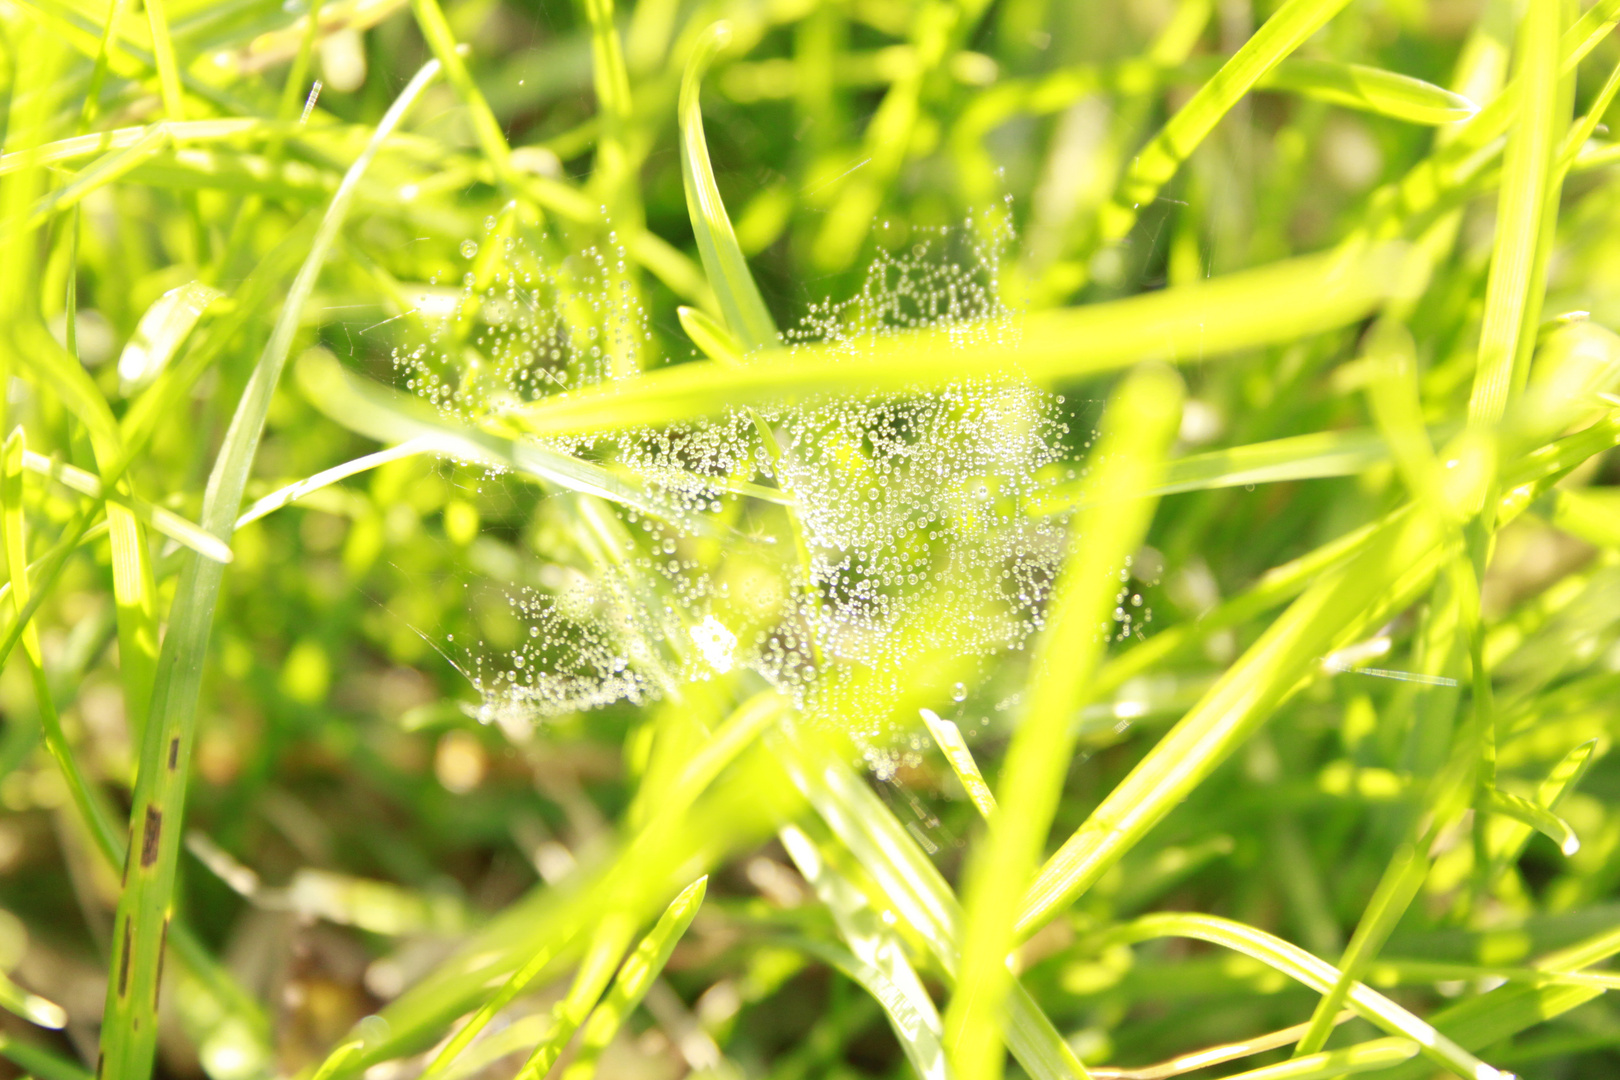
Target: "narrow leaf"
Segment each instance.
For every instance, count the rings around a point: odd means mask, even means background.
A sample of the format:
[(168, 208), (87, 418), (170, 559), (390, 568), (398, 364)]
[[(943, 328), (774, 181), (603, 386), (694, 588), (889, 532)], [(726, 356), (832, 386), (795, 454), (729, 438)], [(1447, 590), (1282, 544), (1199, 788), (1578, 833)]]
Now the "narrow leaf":
[(1478, 106), (1465, 97), (1419, 79), (1382, 69), (1333, 61), (1290, 58), (1273, 69), (1257, 82), (1257, 88), (1289, 91), (1332, 103), (1413, 123), (1432, 125), (1468, 120), (1479, 111)]
[(700, 362), (679, 365), (514, 407), (497, 417), (504, 428), (544, 435), (596, 432), (691, 419), (737, 405), (801, 394), (862, 389), (909, 390), (971, 377), (1026, 378), (1041, 382), (1094, 376), (1155, 358), (1186, 363), (1319, 333), (1355, 321), (1410, 288), (1403, 246), (1383, 246), (1352, 256), (1306, 257), (1194, 284), (1092, 305), (1029, 314), (1013, 334), (988, 326), (943, 327), (839, 344), (768, 351), (739, 366)]
[(694, 918), (703, 901), (708, 877), (703, 876), (678, 894), (650, 931), (625, 960), (607, 993), (584, 1025), (574, 1059), (563, 1073), (562, 1080), (589, 1080), (595, 1073), (603, 1052), (631, 1013), (638, 1006), (668, 962), (676, 946)]
[[(222, 564), (193, 557), (182, 568), (153, 694), (152, 722), (145, 731), (131, 818), (132, 838), (129, 876), (118, 905), (103, 1028), (104, 1076), (109, 1080), (145, 1080), (155, 1051), (157, 980), (173, 896), (201, 677), (223, 572)], [(307, 300), (349, 208), (360, 179), (403, 116), (440, 69), (431, 61), (417, 73), (388, 111), (336, 192), (240, 401), (211, 474), (202, 515), (202, 527), (223, 540), (230, 535), (273, 394)]]
[(209, 306), (224, 294), (203, 282), (194, 281), (170, 290), (159, 297), (143, 315), (134, 335), (124, 349), (118, 361), (120, 392), (126, 397), (147, 385), (162, 372), (179, 346)]
[(678, 111), (681, 134), (682, 175), (688, 209), (704, 269), (728, 327), (747, 350), (770, 348), (778, 343), (776, 327), (748, 268), (714, 178), (703, 127), (700, 99), (702, 78), (715, 57), (731, 41), (730, 25), (719, 21), (704, 31), (692, 49), (681, 83)]
[(998, 811), (971, 855), (965, 889), (966, 921), (959, 979), (946, 1020), (953, 1060), (964, 1080), (994, 1080), (1001, 1075), (1000, 1013), (1009, 978), (1005, 958), (1013, 945), (1013, 926), (1020, 897), (1041, 857), (1041, 848), (1055, 811), (1074, 744), (1073, 714), (1081, 705), (1110, 629), (1128, 559), (1141, 544), (1156, 504), (1141, 493), (1152, 488), (1181, 416), (1182, 385), (1172, 370), (1147, 366), (1132, 374), (1114, 395), (1104, 415), (1084, 500), (1089, 508), (1076, 515), (1069, 531), (1069, 555), (1057, 582), (1032, 664), (1025, 708), (998, 778)]

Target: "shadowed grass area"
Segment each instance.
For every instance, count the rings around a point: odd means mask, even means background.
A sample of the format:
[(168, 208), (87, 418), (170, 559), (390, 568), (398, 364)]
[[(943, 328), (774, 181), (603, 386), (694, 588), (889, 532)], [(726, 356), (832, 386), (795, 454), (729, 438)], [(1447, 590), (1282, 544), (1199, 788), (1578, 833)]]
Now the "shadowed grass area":
[(1105, 0), (804, 0), (541, 4), (523, 0), (15, 0), (0, 8), (0, 533), (0, 1080), (677, 1078), (1000, 1080), (1609, 1075), (1620, 1063), (1609, 959), (1620, 950), (1620, 775), (1610, 762), (1620, 688), (1620, 200), (1607, 118), (1620, 87), (1620, 0)]

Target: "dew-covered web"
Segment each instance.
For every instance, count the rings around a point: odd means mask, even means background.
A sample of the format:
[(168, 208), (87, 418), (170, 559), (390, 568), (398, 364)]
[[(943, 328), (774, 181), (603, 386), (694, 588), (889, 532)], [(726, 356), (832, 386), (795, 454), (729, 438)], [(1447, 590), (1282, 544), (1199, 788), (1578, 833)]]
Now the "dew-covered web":
[[(701, 420), (535, 443), (607, 467), (639, 493), (632, 505), (572, 493), (540, 501), (535, 535), (548, 538), (532, 584), (506, 587), (510, 610), (526, 629), (510, 650), (457, 643), (482, 700), (478, 717), (524, 732), (558, 714), (681, 693), (684, 684), (743, 669), (788, 695), (811, 721), (847, 725), (880, 769), (892, 768), (909, 750), (884, 734), (894, 708), (957, 703), (974, 693), (1007, 708), (1006, 673), (1037, 631), (1064, 546), (1067, 518), (1032, 511), (1037, 495), (1074, 476), (1062, 398), (1016, 378), (974, 378), (905, 392), (820, 394), (754, 408), (730, 405)], [(611, 245), (554, 260), (545, 243), (514, 239), (491, 218), (485, 237), (462, 245), (468, 267), (459, 292), (447, 291), (423, 339), (394, 352), (401, 381), (458, 423), (476, 425), (515, 404), (632, 375), (656, 357), (646, 313), (634, 296), (623, 253)], [(953, 227), (907, 233), (904, 243), (883, 248), (854, 295), (815, 304), (782, 336), (788, 351), (812, 346), (851, 356), (876, 338), (924, 327), (946, 330), (944, 350), (1017, 339), (1021, 317), (1002, 302), (999, 274), (1009, 236), (998, 214)], [(914, 700), (926, 673), (941, 673), (943, 701)], [(745, 363), (782, 363), (781, 353), (745, 359)], [(495, 468), (487, 483), (510, 482)]]

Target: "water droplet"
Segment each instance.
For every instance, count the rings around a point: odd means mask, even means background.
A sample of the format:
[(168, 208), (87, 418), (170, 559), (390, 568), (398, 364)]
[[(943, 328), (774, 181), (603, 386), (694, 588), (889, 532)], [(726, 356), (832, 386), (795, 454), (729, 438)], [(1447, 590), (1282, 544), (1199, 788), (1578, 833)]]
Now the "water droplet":
[(463, 257), (470, 259), (476, 256), (480, 247), (477, 242), (471, 239), (465, 239), (460, 246), (460, 252)]
[(952, 697), (954, 701), (961, 702), (965, 700), (967, 696), (967, 689), (964, 683), (959, 682), (953, 687)]

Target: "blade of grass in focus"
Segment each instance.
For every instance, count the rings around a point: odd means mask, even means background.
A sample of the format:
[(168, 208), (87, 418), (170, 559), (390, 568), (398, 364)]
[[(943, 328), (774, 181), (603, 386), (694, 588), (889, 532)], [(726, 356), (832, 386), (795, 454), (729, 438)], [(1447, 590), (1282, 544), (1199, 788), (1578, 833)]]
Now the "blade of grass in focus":
[(846, 346), (813, 346), (762, 354), (742, 365), (686, 364), (512, 408), (499, 416), (502, 424), (518, 431), (544, 435), (607, 430), (687, 419), (717, 412), (726, 404), (776, 399), (788, 394), (859, 388), (901, 390), (983, 375), (1020, 376), (1041, 381), (1092, 376), (1153, 358), (1188, 363), (1336, 328), (1360, 318), (1409, 287), (1402, 248), (1377, 248), (1359, 257), (1309, 258), (1128, 299), (1026, 316), (1016, 336), (951, 328), (912, 332)]
[[(142, 1080), (148, 1074), (155, 1047), (159, 968), (171, 913), (200, 680), (222, 577), (221, 564), (192, 558), (182, 571), (154, 690), (151, 724), (142, 743), (133, 810), (128, 874), (117, 909), (116, 935), (103, 1024), (105, 1076), (114, 1080)], [(335, 196), (236, 412), (215, 466), (203, 512), (202, 526), (222, 538), (230, 536), (275, 385), (290, 350), (299, 315), (350, 205), (356, 185), (378, 149), (438, 71), (437, 62), (429, 62), (401, 93)]]
[(703, 126), (700, 98), (703, 77), (713, 60), (731, 39), (731, 28), (722, 21), (707, 28), (694, 44), (681, 81), (679, 104), (682, 174), (687, 206), (706, 275), (718, 301), (726, 325), (746, 350), (770, 348), (777, 344), (777, 330), (749, 270), (714, 179)]
[(1094, 509), (1076, 515), (1069, 530), (1069, 555), (1057, 583), (1035, 656), (1021, 721), (1014, 735), (998, 779), (997, 810), (972, 852), (964, 888), (965, 921), (960, 974), (945, 1023), (953, 1061), (962, 1080), (994, 1080), (1001, 1075), (1000, 1007), (1007, 990), (1006, 955), (1014, 943), (1013, 924), (1021, 895), (1040, 860), (1042, 845), (1058, 802), (1073, 747), (1072, 714), (1083, 704), (1086, 685), (1099, 660), (1104, 632), (1119, 601), (1128, 560), (1141, 543), (1156, 504), (1139, 493), (1152, 490), (1181, 417), (1182, 385), (1173, 371), (1148, 366), (1128, 375), (1104, 414), (1083, 501)]

